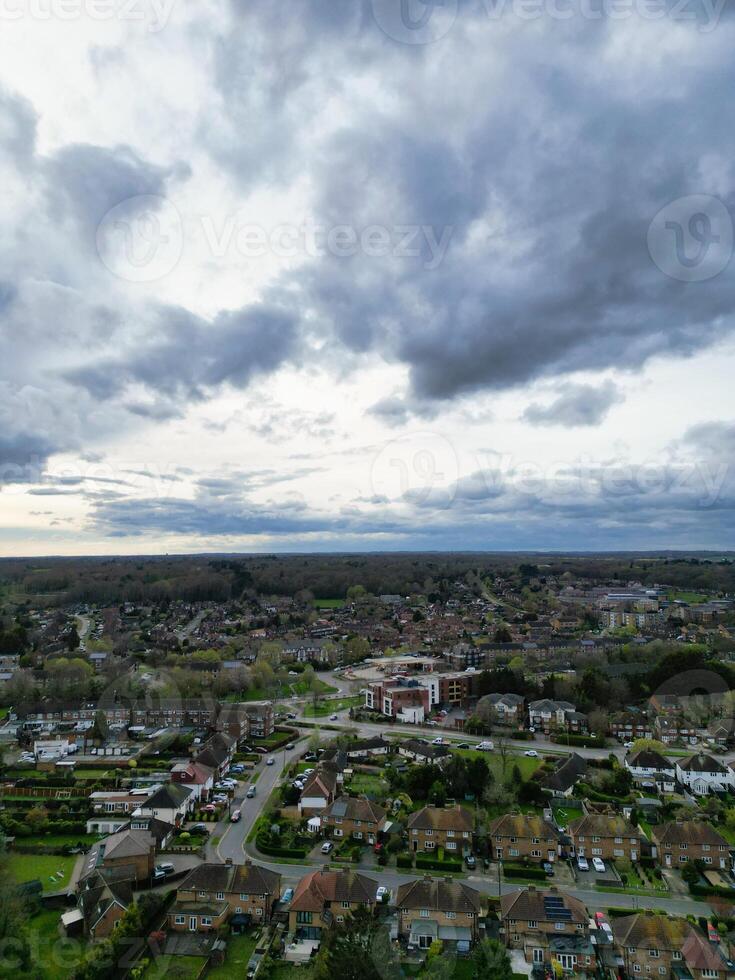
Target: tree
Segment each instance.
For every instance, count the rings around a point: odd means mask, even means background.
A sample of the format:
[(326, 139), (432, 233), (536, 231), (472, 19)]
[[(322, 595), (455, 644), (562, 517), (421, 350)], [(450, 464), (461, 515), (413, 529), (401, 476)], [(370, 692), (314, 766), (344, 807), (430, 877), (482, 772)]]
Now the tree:
[(390, 941), (388, 929), (368, 909), (359, 908), (343, 922), (327, 932), (318, 955), (313, 980), (333, 980), (338, 977), (342, 980), (397, 980), (402, 976), (398, 956)]
[(101, 710), (98, 710), (95, 715), (94, 723), (92, 731), (92, 738), (103, 743), (106, 739), (109, 732), (109, 726), (105, 712)]
[(510, 958), (504, 946), (495, 939), (487, 939), (479, 943), (475, 950), (472, 960), (473, 966), (473, 980), (510, 980), (513, 975)]

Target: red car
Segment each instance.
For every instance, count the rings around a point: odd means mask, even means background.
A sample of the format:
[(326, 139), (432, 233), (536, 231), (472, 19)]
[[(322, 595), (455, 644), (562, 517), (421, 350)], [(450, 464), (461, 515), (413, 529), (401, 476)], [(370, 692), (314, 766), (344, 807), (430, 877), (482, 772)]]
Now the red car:
[(213, 813), (217, 812), (217, 807), (213, 804), (209, 803), (211, 804), (207, 804), (201, 808), (201, 812), (206, 813)]
[(374, 854), (378, 854), (382, 853), (383, 849), (383, 844), (381, 843), (376, 843), (374, 846)]
[(719, 943), (721, 939), (720, 935), (715, 927), (710, 923), (708, 923), (708, 938), (710, 942)]

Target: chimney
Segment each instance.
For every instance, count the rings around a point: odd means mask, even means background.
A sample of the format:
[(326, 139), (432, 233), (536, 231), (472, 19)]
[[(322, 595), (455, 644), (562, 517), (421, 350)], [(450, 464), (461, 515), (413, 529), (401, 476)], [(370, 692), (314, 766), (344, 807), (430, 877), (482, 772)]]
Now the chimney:
[(225, 865), (230, 866), (234, 865), (233, 864), (233, 859), (231, 858), (227, 858), (225, 861)]

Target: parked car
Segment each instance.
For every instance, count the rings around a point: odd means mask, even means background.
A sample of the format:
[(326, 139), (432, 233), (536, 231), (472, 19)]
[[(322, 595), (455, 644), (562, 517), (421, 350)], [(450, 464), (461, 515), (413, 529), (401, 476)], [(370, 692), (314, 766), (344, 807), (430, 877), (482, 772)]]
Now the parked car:
[(463, 749), (470, 749), (471, 747), (469, 743), (463, 742), (458, 744), (458, 748)]
[(274, 764), (275, 761), (273, 757), (269, 757), (266, 764), (269, 766), (275, 765)]
[(302, 791), (304, 787), (304, 782), (300, 780), (295, 780), (293, 784), (292, 784), (297, 790)]
[(173, 864), (169, 862), (162, 862), (156, 866), (153, 872), (157, 871), (161, 872), (164, 876), (172, 874), (175, 872), (175, 868)]
[(389, 897), (389, 889), (385, 886), (380, 885), (378, 888), (376, 894), (376, 902), (381, 903)]
[(327, 841), (322, 844), (321, 851), (324, 854), (329, 854), (333, 849), (334, 845), (332, 841)]
[(281, 902), (286, 903), (290, 902), (293, 897), (294, 893), (294, 888), (290, 887), (286, 889), (281, 897)]
[(543, 869), (546, 875), (550, 877), (554, 875), (554, 866), (549, 862), (543, 862)]
[(432, 740), (432, 744), (439, 745), (443, 745), (444, 741), (444, 739), (440, 736)]
[(384, 844), (379, 842), (374, 845), (373, 849), (375, 854), (379, 854), (383, 852), (384, 848)]
[(191, 833), (200, 834), (209, 834), (208, 826), (204, 823), (196, 823), (189, 828)]
[(536, 750), (530, 749), (532, 750), (527, 750), (523, 753), (527, 757), (535, 758), (538, 758), (539, 754)]
[(217, 808), (214, 804), (210, 803), (205, 805), (201, 808), (201, 812), (206, 813), (217, 813)]
[(589, 865), (587, 859), (580, 855), (577, 859), (577, 865), (579, 870), (585, 872), (589, 870)]
[(336, 714), (332, 714), (329, 719), (330, 721), (334, 721), (338, 720), (338, 715)]
[(604, 861), (598, 857), (593, 857), (592, 862), (595, 871), (599, 873), (604, 873), (606, 869)]
[(465, 862), (468, 869), (475, 869), (476, 865), (476, 858), (471, 853), (465, 857)]
[(721, 943), (721, 938), (719, 933), (712, 923), (708, 923), (708, 938), (710, 942), (717, 943)]
[(241, 813), (240, 809), (235, 809), (232, 813), (230, 818), (232, 822), (238, 822), (241, 818)]
[(483, 740), (475, 747), (481, 751), (491, 751), (494, 749), (494, 745), (493, 741), (489, 740)]
[(287, 719), (292, 720), (296, 719), (296, 714), (291, 712), (286, 714)]
[(251, 799), (255, 797), (256, 795), (256, 787), (252, 784), (248, 789), (247, 793), (246, 794), (246, 798)]
[(314, 768), (308, 768), (304, 770), (303, 771), (302, 775), (305, 776), (312, 774), (315, 770)]
[(157, 867), (155, 867), (152, 874), (152, 877), (154, 881), (162, 880), (166, 877), (165, 872)]
[(295, 748), (295, 744), (293, 742), (289, 742), (288, 744), (287, 742), (286, 749), (288, 750), (292, 750)]

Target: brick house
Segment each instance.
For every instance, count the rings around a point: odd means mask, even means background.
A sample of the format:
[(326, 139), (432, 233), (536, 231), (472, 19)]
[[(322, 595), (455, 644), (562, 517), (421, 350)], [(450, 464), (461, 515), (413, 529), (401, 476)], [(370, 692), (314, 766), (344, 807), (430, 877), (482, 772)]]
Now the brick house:
[(341, 796), (336, 799), (321, 813), (322, 825), (327, 835), (337, 838), (353, 838), (357, 840), (364, 840), (369, 844), (375, 844), (378, 834), (385, 828), (387, 813), (385, 809), (365, 798), (356, 798)]
[(193, 811), (196, 801), (196, 795), (190, 787), (175, 783), (168, 783), (155, 790), (151, 796), (144, 800), (134, 812), (132, 816), (149, 816), (177, 826)]
[(679, 867), (688, 861), (701, 860), (706, 864), (721, 869), (727, 869), (731, 866), (730, 846), (725, 838), (709, 824), (703, 821), (691, 820), (687, 821), (674, 821), (652, 828), (652, 837), (656, 850), (659, 863), (666, 868)]
[(590, 858), (596, 857), (611, 861), (625, 859), (636, 862), (640, 859), (642, 837), (640, 831), (621, 815), (590, 813), (569, 822), (567, 831), (572, 840), (573, 854)]
[(449, 879), (434, 879), (428, 877), (403, 884), (398, 889), (395, 903), (398, 910), (398, 932), (400, 938), (421, 949), (428, 949), (433, 941), (438, 939), (461, 952), (466, 952), (480, 937), (480, 922), (482, 911), (482, 897), (479, 892), (460, 881)]
[(335, 800), (338, 784), (338, 773), (328, 768), (318, 768), (308, 777), (304, 785), (298, 805), (300, 814), (304, 816), (319, 814)]
[(488, 830), (488, 836), (494, 858), (499, 861), (527, 858), (538, 861), (553, 862), (557, 859), (562, 836), (555, 826), (536, 814), (506, 814), (492, 821)]
[(236, 915), (240, 925), (266, 923), (270, 921), (273, 905), (279, 898), (281, 875), (247, 861), (241, 865), (236, 865), (230, 861), (224, 864), (214, 863), (205, 863), (195, 867), (178, 887), (175, 903), (168, 912), (168, 927), (175, 931), (213, 932)]
[(305, 939), (319, 940), (323, 929), (327, 929), (344, 921), (345, 917), (361, 906), (373, 911), (375, 905), (378, 882), (352, 870), (330, 871), (310, 871), (297, 884), (289, 909), (289, 932)]
[(85, 857), (82, 877), (84, 878), (102, 869), (115, 872), (118, 879), (141, 883), (149, 880), (155, 865), (155, 838), (149, 831), (126, 829), (113, 834), (94, 844)]
[(493, 693), (483, 697), (478, 701), (477, 710), (480, 717), (488, 717), (494, 722), (500, 725), (516, 727), (521, 727), (525, 716), (525, 698), (521, 695), (511, 693), (505, 694)]
[(171, 781), (190, 788), (194, 793), (198, 802), (203, 802), (208, 799), (214, 785), (214, 770), (198, 762), (190, 761), (175, 764), (171, 770)]
[(101, 940), (110, 936), (121, 921), (127, 909), (133, 902), (132, 882), (126, 880), (122, 881), (108, 880), (102, 873), (95, 873), (84, 880), (77, 897), (77, 906), (83, 921), (84, 934), (91, 940)]
[(200, 765), (208, 767), (214, 771), (215, 778), (222, 776), (229, 767), (237, 748), (237, 739), (223, 732), (217, 732), (207, 741), (196, 755), (194, 761)]
[(693, 928), (686, 920), (648, 911), (632, 915), (615, 918), (612, 923), (615, 947), (623, 961), (626, 974), (630, 976), (641, 975), (672, 978), (674, 969), (683, 967), (683, 946)]
[(231, 703), (222, 703), (218, 712), (216, 724), (218, 730), (238, 740), (250, 737), (262, 738), (270, 736), (275, 728), (273, 702), (263, 702)]
[(410, 815), (406, 824), (410, 850), (417, 852), (431, 852), (440, 847), (448, 851), (462, 854), (471, 851), (473, 834), (473, 816), (468, 810), (458, 805), (441, 808), (429, 805)]
[(572, 972), (577, 976), (594, 975), (596, 958), (589, 932), (589, 916), (582, 902), (555, 889), (540, 889), (530, 886), (502, 896), (500, 909), (502, 937), (510, 949), (522, 950), (526, 963), (538, 965), (557, 960), (566, 972)]

